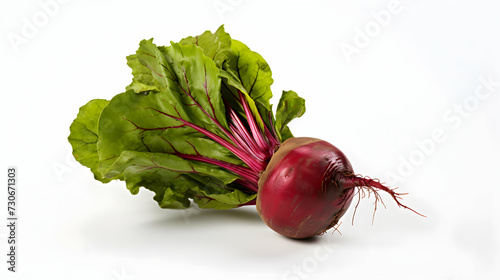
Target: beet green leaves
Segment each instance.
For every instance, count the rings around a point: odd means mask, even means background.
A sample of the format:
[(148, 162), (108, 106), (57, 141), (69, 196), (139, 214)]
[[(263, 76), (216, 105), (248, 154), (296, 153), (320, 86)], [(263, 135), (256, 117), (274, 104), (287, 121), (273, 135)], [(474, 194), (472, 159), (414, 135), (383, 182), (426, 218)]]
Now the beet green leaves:
[(188, 208), (192, 200), (202, 208), (227, 209), (255, 203), (259, 176), (280, 144), (288, 138), (293, 137), (287, 125), (293, 118), (300, 117), (305, 111), (304, 100), (292, 91), (284, 92), (278, 106), (275, 120), (270, 102), (272, 80), (270, 67), (264, 59), (241, 42), (231, 39), (222, 26), (215, 33), (208, 31), (198, 36), (189, 37), (168, 46), (157, 46), (152, 39), (140, 41), (138, 52), (127, 57), (127, 63), (132, 70), (132, 82), (126, 87), (126, 91), (115, 96), (111, 100), (95, 99), (83, 106), (70, 128), (69, 141), (73, 148), (73, 156), (83, 165), (90, 168), (96, 180), (106, 183), (112, 180), (123, 180), (131, 193), (136, 194), (142, 186), (156, 193), (154, 198), (162, 208)]

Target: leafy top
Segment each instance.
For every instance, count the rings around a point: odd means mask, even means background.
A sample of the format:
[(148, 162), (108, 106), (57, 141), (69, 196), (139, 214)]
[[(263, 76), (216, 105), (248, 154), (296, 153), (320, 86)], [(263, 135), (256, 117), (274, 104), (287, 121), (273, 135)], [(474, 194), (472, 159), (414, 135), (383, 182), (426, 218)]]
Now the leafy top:
[(241, 42), (231, 39), (222, 26), (214, 33), (207, 31), (198, 36), (185, 38), (178, 43), (172, 43), (168, 46), (156, 46), (152, 39), (140, 41), (138, 52), (127, 57), (127, 64), (131, 67), (133, 78), (126, 91), (115, 96), (110, 101), (99, 99), (93, 100), (83, 106), (70, 128), (69, 141), (73, 147), (73, 154), (81, 164), (90, 168), (97, 180), (105, 183), (116, 179), (125, 181), (128, 189), (135, 195), (142, 186), (156, 193), (154, 198), (162, 208), (188, 208), (191, 200), (203, 208), (226, 209), (255, 203), (257, 183), (260, 174), (281, 142), (293, 136), (287, 125), (293, 118), (301, 116), (305, 111), (304, 100), (292, 91), (284, 92), (278, 105), (275, 120), (270, 102), (272, 80), (270, 68), (264, 59)]

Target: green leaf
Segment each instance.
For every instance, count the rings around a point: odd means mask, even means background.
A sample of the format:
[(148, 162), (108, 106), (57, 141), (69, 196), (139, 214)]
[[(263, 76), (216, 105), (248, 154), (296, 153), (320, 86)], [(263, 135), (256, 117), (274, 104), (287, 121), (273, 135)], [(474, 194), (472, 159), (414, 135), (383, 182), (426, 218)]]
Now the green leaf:
[(152, 91), (156, 91), (157, 92), (161, 90), (161, 85), (156, 80), (151, 72), (151, 70), (141, 63), (136, 55), (128, 55), (127, 58), (127, 63), (132, 70), (133, 79), (131, 84), (126, 87), (126, 90), (132, 90), (137, 93)]
[[(129, 63), (133, 68), (134, 80), (138, 86), (115, 96), (103, 110), (99, 119), (98, 132), (99, 140), (97, 144), (100, 162), (98, 170), (108, 179), (126, 180), (128, 190), (136, 194), (141, 186), (155, 192), (155, 199), (163, 208), (184, 208), (189, 206), (189, 198), (204, 204), (203, 199), (215, 200), (209, 204), (216, 208), (230, 208), (238, 206), (237, 199), (247, 202), (241, 195), (225, 201), (223, 197), (232, 193), (240, 186), (233, 181), (241, 177), (217, 165), (181, 158), (178, 154), (198, 156), (242, 166), (242, 161), (226, 148), (192, 126), (196, 126), (227, 139), (228, 127), (221, 95), (219, 71), (212, 60), (205, 56), (202, 50), (194, 45), (173, 44), (168, 47), (157, 47), (150, 40), (142, 41), (135, 57), (130, 57)], [(144, 84), (152, 85), (154, 89), (146, 88)], [(149, 70), (151, 75), (145, 74), (145, 69)]]
[(272, 98), (271, 86), (273, 82), (272, 75), (270, 68), (266, 61), (257, 53), (252, 51), (244, 44), (239, 41), (233, 39), (231, 45), (232, 53), (228, 60), (224, 64), (220, 75), (224, 78), (225, 87), (221, 88), (226, 96), (231, 94), (237, 97), (237, 90), (243, 93), (256, 120), (262, 129), (264, 124), (270, 125), (268, 117), (272, 111), (272, 107), (269, 100)]
[(267, 63), (260, 54), (250, 50), (246, 45), (239, 41), (233, 39), (232, 41), (231, 48), (233, 52), (224, 68), (228, 74), (230, 74), (233, 79), (240, 82), (238, 88), (244, 90), (255, 102), (260, 111), (261, 108), (271, 111), (270, 99), (272, 98), (272, 93), (270, 88), (273, 82), (271, 69)]
[(255, 194), (248, 195), (240, 191), (225, 187), (239, 178), (235, 175), (222, 168), (213, 165), (195, 161), (187, 160), (172, 154), (128, 151), (124, 151), (108, 170), (104, 176), (111, 178), (122, 177), (126, 182), (131, 194), (137, 194), (142, 186), (156, 193), (154, 198), (162, 208), (171, 208), (180, 209), (190, 207), (189, 199), (193, 199), (202, 208), (228, 209), (236, 207), (255, 199)]
[[(223, 146), (183, 123), (166, 115), (176, 115), (176, 109), (165, 102), (162, 93), (137, 94), (132, 91), (127, 91), (114, 97), (102, 112), (100, 117), (98, 130), (99, 140), (97, 144), (100, 160), (99, 171), (105, 173), (124, 151), (132, 151), (166, 153), (174, 153), (178, 152), (193, 155), (199, 155), (223, 161), (241, 165), (241, 161)], [(182, 109), (178, 105), (177, 110)]]
[(242, 116), (244, 116), (243, 109), (234, 99), (239, 99), (238, 90), (242, 92), (259, 126), (263, 129), (264, 123), (270, 126), (268, 117), (271, 113), (272, 107), (270, 101), (272, 94), (270, 87), (273, 83), (272, 74), (269, 66), (265, 60), (257, 53), (250, 50), (246, 45), (239, 41), (231, 39), (230, 35), (226, 33), (222, 25), (215, 33), (207, 31), (198, 36), (185, 38), (180, 42), (183, 44), (189, 44), (199, 46), (207, 56), (212, 58), (220, 69), (220, 74), (223, 78), (222, 93), (226, 98), (231, 107)]
[(102, 177), (101, 173), (97, 171), (97, 169), (99, 162), (99, 157), (97, 152), (98, 132), (97, 126), (100, 114), (109, 101), (102, 99), (95, 99), (90, 101), (85, 105), (81, 107), (76, 119), (72, 123), (70, 127), (70, 133), (68, 140), (72, 146), (74, 158), (81, 164), (90, 168), (94, 175), (94, 178), (102, 182), (109, 182), (109, 180)]
[[(186, 163), (182, 162), (182, 159), (176, 159), (175, 156), (164, 154), (155, 154), (129, 151), (125, 151), (120, 156), (107, 171), (106, 176), (110, 178), (114, 178), (119, 177), (126, 181), (126, 186), (132, 194), (137, 194), (142, 186), (156, 193), (153, 200), (157, 201), (160, 207), (165, 208), (182, 209), (190, 206), (189, 196), (185, 195), (189, 190), (189, 184), (185, 182), (190, 180), (183, 175), (168, 169), (168, 167), (174, 166), (180, 170), (186, 167)], [(164, 167), (155, 167), (165, 163), (165, 161), (169, 162)], [(191, 170), (188, 165), (186, 171)]]
[(218, 194), (208, 194), (204, 191), (200, 191), (200, 194), (195, 196), (194, 200), (200, 208), (205, 209), (211, 208), (212, 209), (220, 209), (220, 210), (233, 208), (238, 207), (255, 199), (258, 194), (247, 194), (237, 189), (231, 192)]
[(181, 118), (202, 126), (223, 136), (226, 136), (220, 129), (217, 124), (228, 129), (227, 121), (225, 115), (225, 109), (220, 91), (220, 83), (219, 71), (214, 62), (209, 58), (204, 55), (201, 49), (193, 45), (185, 45), (173, 43), (168, 47), (156, 47), (151, 40), (145, 41), (140, 42), (140, 47), (136, 54), (140, 62), (150, 70), (153, 76), (160, 85), (164, 102), (168, 102), (177, 109)]
[(231, 38), (229, 34), (225, 32), (223, 25), (218, 28), (216, 32), (206, 31), (202, 34), (198, 36), (192, 37), (192, 36), (182, 39), (179, 43), (186, 45), (196, 45), (200, 47), (203, 51), (205, 55), (213, 60), (218, 68), (222, 68), (221, 67), (224, 61), (228, 59), (231, 54)]
[[(288, 124), (291, 119), (301, 116), (305, 110), (304, 101), (293, 92), (284, 92), (274, 119), (270, 102), (271, 96), (272, 74), (268, 64), (261, 56), (225, 32), (222, 25), (214, 33), (207, 31), (198, 36), (184, 38), (178, 43), (173, 43), (169, 46), (158, 46), (153, 43), (153, 39), (140, 41), (138, 52), (127, 57), (127, 63), (132, 71), (132, 82), (126, 87), (126, 91), (117, 95), (110, 100), (93, 100), (83, 107), (72, 125), (69, 140), (73, 147), (75, 159), (92, 170), (96, 179), (105, 182), (112, 180), (124, 180), (131, 193), (136, 195), (143, 186), (155, 193), (154, 198), (162, 208), (187, 208), (193, 200), (202, 208), (227, 209), (237, 207), (255, 200), (258, 171), (265, 166), (265, 161), (255, 164), (253, 151), (244, 151), (248, 147), (240, 141), (252, 141), (241, 130), (254, 125), (243, 120), (247, 118), (240, 100), (241, 93), (264, 136), (264, 127), (276, 129), (278, 137), (283, 141), (292, 136)], [(230, 106), (243, 121), (238, 132), (232, 132), (226, 116), (226, 106)]]
[[(145, 92), (138, 92), (131, 90), (114, 97), (102, 113), (99, 124), (99, 141), (98, 146), (100, 161), (99, 170), (104, 173), (124, 150), (137, 151), (173, 153), (177, 151), (182, 153), (193, 154), (199, 153), (208, 157), (241, 164), (229, 151), (219, 144), (208, 139), (203, 135), (175, 118), (178, 118), (214, 133), (222, 137), (228, 137), (224, 129), (228, 128), (226, 117), (220, 90), (220, 78), (214, 62), (204, 55), (201, 49), (193, 45), (172, 44), (172, 46), (159, 48), (154, 45), (151, 40), (140, 42), (140, 47), (136, 55), (141, 64), (149, 70), (158, 87), (159, 91)], [(197, 140), (203, 137), (207, 140)]]
[(289, 122), (295, 118), (301, 117), (305, 112), (305, 100), (297, 95), (294, 91), (283, 91), (282, 95), (279, 101), (276, 114), (276, 121), (275, 128), (281, 137), (282, 142), (289, 138), (293, 137), (293, 136), (288, 126), (287, 126)]

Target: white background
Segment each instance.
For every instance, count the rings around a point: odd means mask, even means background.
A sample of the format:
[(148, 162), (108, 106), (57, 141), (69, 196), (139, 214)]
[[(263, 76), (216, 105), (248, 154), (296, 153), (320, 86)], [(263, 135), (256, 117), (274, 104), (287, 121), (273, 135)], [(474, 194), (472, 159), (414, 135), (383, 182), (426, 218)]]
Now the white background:
[[(500, 34), (499, 3), (494, 1), (263, 1), (237, 0), (162, 1), (26, 1), (2, 0), (0, 5), (1, 149), (1, 176), (0, 217), (6, 217), (7, 166), (18, 166), (18, 273), (7, 272), (7, 226), (0, 226), (0, 279), (76, 279), (111, 280), (182, 279), (423, 279), (450, 280), (475, 279), (500, 279), (500, 193), (498, 180), (500, 149)], [(180, 211), (160, 209), (147, 189), (132, 197), (121, 181), (105, 185), (93, 180), (90, 171), (73, 160), (67, 138), (70, 124), (83, 104), (94, 98), (109, 98), (123, 91), (132, 79), (124, 57), (136, 51), (140, 40), (153, 37), (159, 46), (208, 30), (215, 31), (222, 23), (231, 35), (262, 55), (273, 69), (275, 105), (282, 90), (293, 89), (306, 99), (307, 113), (290, 125), (295, 135), (317, 137), (330, 141), (348, 156), (357, 173), (377, 178), (410, 194), (404, 197), (404, 202), (427, 216), (423, 218), (398, 207), (384, 194), (386, 210), (380, 204), (372, 226), (373, 198), (362, 200), (352, 225), (353, 208), (345, 216), (339, 230), (308, 241), (295, 241), (280, 236), (265, 226), (252, 207), (228, 211), (190, 210)], [(490, 81), (488, 88), (482, 80)]]

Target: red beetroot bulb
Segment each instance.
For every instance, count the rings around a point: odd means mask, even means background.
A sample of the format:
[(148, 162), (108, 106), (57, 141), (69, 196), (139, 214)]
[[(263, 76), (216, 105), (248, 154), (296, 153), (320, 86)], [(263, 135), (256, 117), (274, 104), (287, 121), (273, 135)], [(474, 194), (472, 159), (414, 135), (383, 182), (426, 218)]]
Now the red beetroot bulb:
[(275, 231), (287, 237), (302, 239), (321, 234), (336, 225), (347, 210), (356, 192), (367, 190), (373, 192), (377, 201), (379, 198), (377, 190), (381, 190), (389, 193), (401, 207), (408, 208), (398, 202), (398, 193), (374, 180), (355, 175), (350, 163), (344, 154), (337, 148), (328, 142), (316, 138), (299, 137), (286, 140), (273, 156), (258, 182), (259, 189), (256, 204), (259, 215), (268, 226)]

